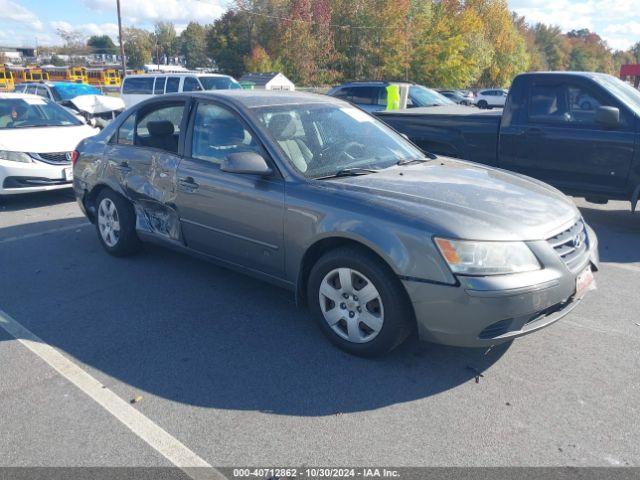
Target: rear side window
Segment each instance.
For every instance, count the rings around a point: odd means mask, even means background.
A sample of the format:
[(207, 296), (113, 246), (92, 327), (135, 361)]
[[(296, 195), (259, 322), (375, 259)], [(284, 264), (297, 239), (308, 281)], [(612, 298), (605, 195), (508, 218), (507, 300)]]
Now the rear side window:
[(351, 102), (360, 105), (370, 105), (374, 104), (374, 98), (376, 104), (378, 101), (378, 89), (375, 87), (350, 87), (346, 89), (346, 96), (342, 97)]
[(177, 93), (179, 90), (180, 78), (178, 77), (170, 77), (167, 79), (166, 86), (166, 93)]
[(184, 80), (183, 88), (183, 92), (195, 91), (199, 91), (203, 89), (202, 88), (200, 84), (196, 78), (194, 77), (186, 77)]
[(184, 103), (177, 103), (165, 104), (163, 103), (139, 113), (134, 138), (134, 145), (159, 149), (174, 153), (178, 153), (178, 143), (184, 110)]
[(38, 86), (36, 89), (36, 94), (40, 96), (45, 98), (49, 98), (49, 95), (47, 90), (46, 87), (42, 86)]
[(125, 94), (153, 94), (154, 77), (126, 77), (124, 83), (122, 93)]
[(123, 123), (118, 130), (117, 139), (117, 143), (120, 145), (133, 145), (134, 141), (135, 121), (136, 116), (135, 113), (127, 118)]
[(164, 94), (166, 79), (166, 77), (156, 77), (155, 81), (154, 90), (154, 94)]

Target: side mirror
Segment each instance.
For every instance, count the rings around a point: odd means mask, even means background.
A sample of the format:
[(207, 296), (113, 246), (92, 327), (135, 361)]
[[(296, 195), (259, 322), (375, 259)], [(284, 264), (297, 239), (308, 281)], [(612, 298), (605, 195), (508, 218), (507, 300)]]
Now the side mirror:
[(260, 155), (254, 152), (241, 152), (228, 155), (223, 161), (220, 168), (224, 172), (240, 174), (250, 174), (263, 176), (267, 176), (273, 173), (273, 171), (268, 165), (265, 159)]
[(615, 107), (605, 106), (601, 106), (597, 108), (595, 118), (595, 122), (606, 127), (613, 128), (619, 126), (620, 120), (620, 113), (619, 109)]

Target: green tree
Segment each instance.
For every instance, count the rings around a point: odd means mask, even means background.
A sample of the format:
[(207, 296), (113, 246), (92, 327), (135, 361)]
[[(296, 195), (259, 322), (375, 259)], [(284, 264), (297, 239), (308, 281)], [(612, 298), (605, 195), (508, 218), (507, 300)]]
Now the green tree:
[(559, 27), (546, 25), (539, 23), (534, 26), (535, 43), (539, 48), (548, 69), (553, 70), (566, 70), (569, 65), (570, 45), (566, 38), (562, 33)]
[(125, 54), (127, 61), (127, 65), (132, 68), (138, 68), (151, 62), (152, 56), (152, 51), (154, 44), (151, 33), (142, 29), (132, 27), (130, 28), (126, 28), (123, 33)]
[(67, 62), (54, 53), (50, 58), (50, 63), (55, 66), (65, 66)]
[(278, 72), (284, 69), (279, 59), (272, 60), (270, 56), (262, 46), (257, 45), (253, 47), (250, 55), (245, 57), (244, 62), (246, 72), (260, 73)]
[(118, 50), (116, 46), (109, 35), (101, 35), (99, 36), (95, 35), (90, 37), (87, 41), (87, 46), (91, 48), (91, 53), (102, 54), (117, 54)]
[(159, 54), (160, 58), (155, 58), (156, 63), (163, 63), (163, 59), (168, 59), (175, 56), (179, 50), (179, 40), (173, 23), (159, 22), (154, 25), (153, 41), (154, 39), (154, 57)]
[(250, 37), (248, 29), (247, 19), (245, 18), (248, 14), (232, 10), (228, 10), (223, 16), (215, 21), (214, 24), (207, 29), (207, 54), (212, 58), (218, 69), (224, 73), (237, 77), (241, 76), (244, 71), (244, 58), (250, 54), (251, 50)]
[(206, 32), (203, 26), (195, 22), (191, 22), (182, 33), (180, 37), (181, 53), (185, 57), (186, 67), (190, 69), (208, 67), (210, 63), (206, 53)]

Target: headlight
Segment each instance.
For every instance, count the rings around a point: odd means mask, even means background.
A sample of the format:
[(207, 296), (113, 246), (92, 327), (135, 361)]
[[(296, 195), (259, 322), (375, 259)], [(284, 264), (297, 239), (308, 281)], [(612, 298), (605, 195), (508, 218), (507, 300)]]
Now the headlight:
[(517, 273), (538, 270), (542, 267), (527, 245), (522, 242), (488, 242), (444, 239), (436, 237), (435, 241), (438, 248), (453, 272), (457, 274), (478, 276)]
[(8, 151), (0, 150), (0, 160), (4, 160), (11, 161), (26, 163), (31, 163), (32, 161), (31, 157), (25, 153), (21, 152)]

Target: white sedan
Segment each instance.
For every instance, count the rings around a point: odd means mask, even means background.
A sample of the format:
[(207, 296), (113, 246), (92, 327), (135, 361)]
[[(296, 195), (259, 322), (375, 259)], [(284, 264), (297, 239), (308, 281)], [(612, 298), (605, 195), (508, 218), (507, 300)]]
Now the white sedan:
[(36, 95), (8, 93), (0, 93), (0, 196), (5, 195), (52, 190), (71, 187), (73, 178), (72, 157), (73, 152), (80, 141), (100, 131), (85, 124), (63, 108), (56, 104)]

